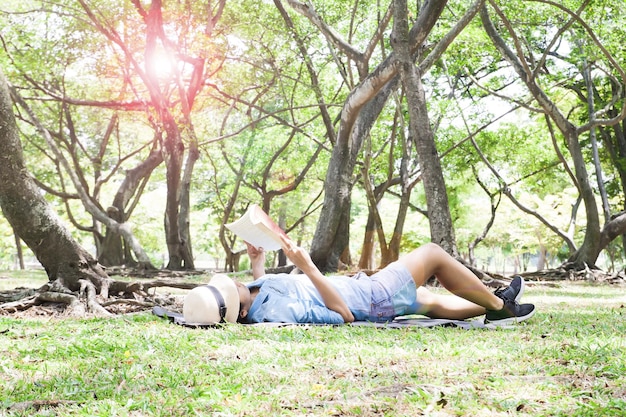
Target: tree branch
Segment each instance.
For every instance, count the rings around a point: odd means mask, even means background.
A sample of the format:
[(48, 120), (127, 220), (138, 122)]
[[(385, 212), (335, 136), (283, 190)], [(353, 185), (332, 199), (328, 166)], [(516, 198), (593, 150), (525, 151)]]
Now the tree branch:
[(290, 6), (297, 12), (304, 16), (319, 29), (322, 34), (334, 45), (355, 62), (363, 62), (364, 58), (364, 54), (360, 52), (346, 41), (340, 35), (324, 22), (324, 20), (320, 17), (311, 3), (305, 4), (295, 0), (287, 0)]
[(57, 158), (63, 165), (66, 171), (70, 177), (86, 209), (94, 218), (112, 229), (117, 231), (129, 242), (139, 261), (148, 265), (151, 264), (149, 258), (131, 231), (130, 226), (126, 223), (121, 224), (112, 219), (103, 211), (93, 203), (90, 197), (82, 187), (80, 182), (71, 168), (68, 162), (56, 145), (49, 132), (42, 124), (28, 105), (17, 93), (15, 89), (11, 89), (12, 96), (15, 102), (21, 106), (27, 113), (35, 126)]

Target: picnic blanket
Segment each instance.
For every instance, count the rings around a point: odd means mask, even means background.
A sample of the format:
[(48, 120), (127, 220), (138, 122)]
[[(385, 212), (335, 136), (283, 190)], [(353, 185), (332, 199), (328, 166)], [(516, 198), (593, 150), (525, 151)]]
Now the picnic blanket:
[[(491, 324), (485, 324), (483, 320), (477, 319), (470, 321), (462, 320), (440, 319), (434, 319), (426, 317), (420, 317), (408, 316), (406, 317), (399, 317), (392, 321), (382, 323), (363, 321), (358, 321), (346, 324), (353, 326), (366, 326), (380, 328), (396, 328), (419, 327), (423, 328), (444, 327), (454, 327), (468, 330), (475, 329), (493, 329), (499, 327)], [(151, 312), (158, 317), (166, 318), (175, 324), (187, 327), (196, 328), (209, 328), (219, 326), (221, 324), (207, 325), (188, 324), (181, 313), (167, 310), (156, 305)], [(262, 323), (244, 324), (247, 326), (260, 326), (275, 327), (298, 326), (308, 325), (311, 326), (325, 326), (328, 324), (294, 323), (281, 323), (268, 322)]]

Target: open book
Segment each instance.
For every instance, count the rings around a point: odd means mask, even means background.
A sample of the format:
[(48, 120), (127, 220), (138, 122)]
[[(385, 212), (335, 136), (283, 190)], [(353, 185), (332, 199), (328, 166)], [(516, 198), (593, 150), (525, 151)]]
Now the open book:
[(248, 209), (244, 215), (237, 220), (231, 223), (224, 225), (230, 230), (245, 241), (257, 248), (262, 248), (267, 251), (276, 250), (281, 249), (281, 242), (280, 235), (287, 236), (283, 230), (256, 204), (252, 204)]

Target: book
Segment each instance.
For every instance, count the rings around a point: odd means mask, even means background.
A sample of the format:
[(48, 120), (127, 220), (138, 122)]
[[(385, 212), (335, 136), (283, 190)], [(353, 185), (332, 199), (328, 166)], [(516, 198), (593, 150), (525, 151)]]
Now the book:
[(281, 235), (287, 237), (284, 231), (257, 205), (253, 204), (248, 209), (239, 219), (231, 223), (225, 225), (228, 229), (244, 240), (258, 249), (261, 248), (266, 251), (276, 250), (281, 249)]

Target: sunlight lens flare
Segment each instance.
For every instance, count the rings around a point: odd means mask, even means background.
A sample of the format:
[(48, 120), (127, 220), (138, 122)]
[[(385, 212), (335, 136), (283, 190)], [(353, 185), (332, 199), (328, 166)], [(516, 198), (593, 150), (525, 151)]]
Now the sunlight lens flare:
[(150, 74), (159, 78), (169, 78), (173, 76), (174, 72), (174, 67), (175, 63), (174, 59), (171, 55), (164, 51), (157, 51), (149, 57), (146, 61), (146, 71)]

